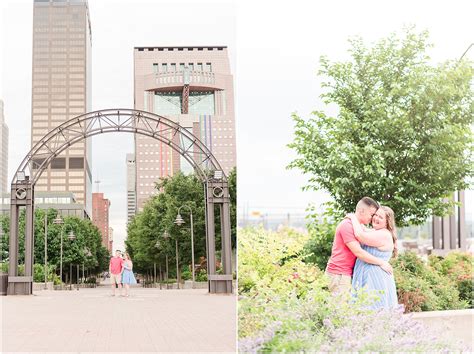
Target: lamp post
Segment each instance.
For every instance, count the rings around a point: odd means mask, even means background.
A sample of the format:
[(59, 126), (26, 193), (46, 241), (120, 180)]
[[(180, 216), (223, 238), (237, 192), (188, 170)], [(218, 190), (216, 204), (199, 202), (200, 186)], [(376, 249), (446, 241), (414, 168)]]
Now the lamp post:
[(193, 229), (193, 216), (191, 207), (190, 207), (186, 205), (182, 205), (182, 206), (178, 208), (178, 214), (174, 223), (178, 225), (179, 226), (183, 225), (185, 223), (183, 219), (180, 214), (180, 212), (181, 208), (185, 207), (189, 209), (190, 213), (190, 219), (191, 239), (191, 245), (192, 267), (192, 287), (194, 290), (195, 286), (195, 273), (194, 269), (195, 265), (194, 254), (194, 250)]
[[(168, 278), (168, 256), (167, 252), (165, 256), (166, 258), (166, 273), (165, 280), (169, 279)], [(161, 244), (160, 240), (157, 240), (155, 244), (155, 248), (160, 249), (162, 248), (162, 244)], [(166, 239), (170, 238), (169, 237), (169, 235), (166, 230), (163, 234), (163, 237)], [(160, 274), (162, 274), (161, 271), (161, 262), (160, 265)]]
[[(179, 260), (178, 246), (178, 242), (177, 237), (175, 241), (176, 249), (176, 273), (177, 287), (179, 290), (179, 263), (178, 258)], [(170, 237), (170, 235), (168, 231), (166, 229), (164, 233), (163, 232), (163, 236), (165, 239), (169, 239)], [(168, 272), (168, 269), (167, 270)]]
[[(65, 224), (64, 221), (59, 214), (58, 214), (56, 218), (54, 219), (53, 223), (61, 226), (60, 239), (61, 237), (60, 250), (60, 277), (62, 283), (63, 255), (63, 233)], [(75, 236), (72, 230), (71, 230), (68, 236), (68, 239), (72, 241), (73, 240), (75, 239)]]
[[(87, 248), (84, 248), (84, 253), (86, 257), (91, 257), (92, 255), (91, 251)], [(82, 268), (82, 282), (84, 285), (85, 280), (84, 271), (84, 263), (83, 261)]]

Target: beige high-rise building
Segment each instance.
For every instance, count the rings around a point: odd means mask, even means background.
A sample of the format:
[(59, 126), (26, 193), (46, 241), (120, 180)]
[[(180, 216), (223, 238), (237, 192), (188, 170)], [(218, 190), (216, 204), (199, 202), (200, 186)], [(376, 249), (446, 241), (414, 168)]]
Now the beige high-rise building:
[[(91, 27), (87, 0), (34, 0), (33, 29), (32, 139), (32, 147), (47, 133), (65, 121), (91, 110)], [(35, 188), (38, 191), (68, 191), (74, 193), (77, 202), (83, 204), (85, 212), (90, 216), (92, 207), (91, 144), (91, 140), (87, 139), (74, 145), (53, 160), (48, 168), (44, 171)]]
[[(235, 124), (233, 78), (231, 74), (227, 46), (213, 46), (199, 47), (190, 47), (134, 47), (134, 105), (136, 109), (148, 111), (171, 119), (193, 132), (209, 148), (219, 161), (225, 173), (229, 173), (236, 164)], [(161, 177), (170, 176), (180, 170), (186, 173), (192, 172), (192, 168), (186, 160), (166, 144), (148, 137), (137, 135), (135, 139), (136, 191), (138, 211), (142, 210), (145, 201), (155, 192), (155, 182)]]
[(3, 193), (7, 193), (9, 191), (8, 182), (8, 145), (9, 131), (4, 119), (4, 109), (3, 102), (4, 101), (0, 100), (0, 199)]

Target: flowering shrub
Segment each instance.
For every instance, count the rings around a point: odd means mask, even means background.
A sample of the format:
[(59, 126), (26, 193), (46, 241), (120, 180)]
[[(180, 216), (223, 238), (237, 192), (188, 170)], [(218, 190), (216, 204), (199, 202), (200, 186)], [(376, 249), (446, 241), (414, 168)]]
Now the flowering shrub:
[(459, 297), (460, 299), (468, 302), (470, 308), (474, 308), (474, 295), (473, 290), (474, 278), (472, 270), (474, 269), (474, 257), (468, 253), (456, 252), (450, 252), (445, 258), (439, 257), (433, 255), (429, 257), (429, 264), (441, 274), (450, 279), (456, 286), (459, 293)]
[[(441, 334), (431, 333), (410, 317), (402, 314), (402, 308), (387, 312), (370, 311), (366, 308), (375, 300), (364, 293), (360, 293), (354, 298), (349, 299), (349, 295), (332, 296), (327, 289), (328, 280), (317, 267), (303, 262), (304, 255), (303, 248), (309, 236), (286, 230), (276, 233), (258, 229), (239, 230), (239, 352), (251, 353), (262, 352), (312, 352), (327, 351), (331, 352), (360, 351), (408, 351), (431, 352), (467, 350), (460, 345), (444, 339)], [(413, 266), (421, 272), (424, 268), (413, 259)]]
[(458, 288), (454, 281), (438, 270), (444, 266), (440, 263), (435, 267), (426, 263), (413, 252), (403, 252), (393, 263), (399, 302), (404, 304), (407, 312), (420, 311), (429, 311), (467, 308), (468, 304), (460, 295)]

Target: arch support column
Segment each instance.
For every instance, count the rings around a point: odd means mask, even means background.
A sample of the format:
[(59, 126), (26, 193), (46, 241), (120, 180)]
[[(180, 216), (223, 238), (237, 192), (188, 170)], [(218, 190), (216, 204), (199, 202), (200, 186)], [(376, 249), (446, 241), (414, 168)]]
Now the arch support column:
[[(9, 258), (8, 286), (7, 295), (31, 295), (33, 287), (33, 269), (34, 247), (34, 190), (30, 180), (26, 180), (12, 184), (11, 193), (11, 218), (10, 223)], [(20, 213), (23, 208), (25, 209), (25, 253), (24, 257), (25, 261), (25, 270), (24, 275), (20, 276), (18, 272), (19, 250), (19, 219)]]
[[(206, 228), (208, 244), (208, 260), (207, 264), (208, 270), (208, 284), (210, 293), (233, 293), (232, 284), (233, 276), (232, 271), (231, 248), (231, 234), (230, 211), (230, 195), (227, 181), (211, 181), (206, 182)], [(217, 206), (219, 208), (220, 220), (221, 242), (221, 263), (223, 274), (217, 274), (216, 265), (216, 256), (215, 229), (214, 225), (215, 221), (215, 212)]]

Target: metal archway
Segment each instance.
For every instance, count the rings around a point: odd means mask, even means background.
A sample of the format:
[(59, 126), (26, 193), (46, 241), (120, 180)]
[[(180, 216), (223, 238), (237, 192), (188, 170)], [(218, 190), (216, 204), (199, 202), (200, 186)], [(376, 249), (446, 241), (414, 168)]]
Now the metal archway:
[[(11, 185), (11, 207), (8, 290), (8, 295), (32, 295), (33, 279), (34, 236), (34, 187), (38, 179), (54, 158), (72, 145), (94, 135), (116, 132), (125, 132), (149, 136), (167, 144), (189, 162), (204, 185), (206, 202), (206, 244), (208, 264), (208, 288), (210, 293), (232, 293), (232, 274), (230, 225), (230, 197), (227, 179), (219, 163), (208, 148), (195, 136), (190, 131), (169, 119), (149, 112), (130, 109), (105, 109), (84, 114), (65, 122), (49, 132), (30, 150), (18, 168)], [(25, 276), (18, 276), (19, 211), (22, 206), (26, 208), (25, 245)], [(220, 211), (223, 274), (216, 274), (214, 208), (219, 205)]]

